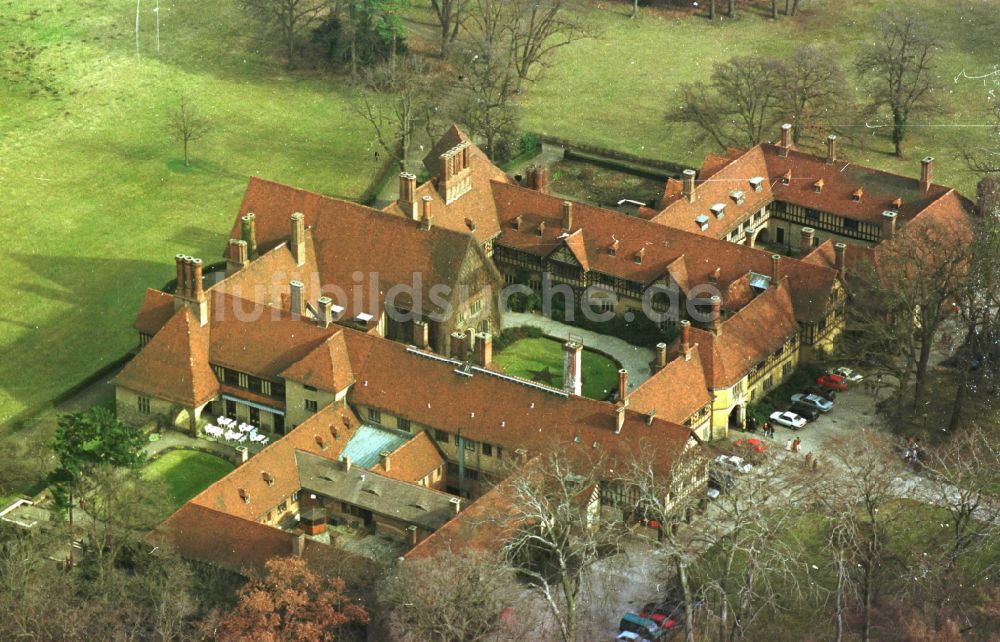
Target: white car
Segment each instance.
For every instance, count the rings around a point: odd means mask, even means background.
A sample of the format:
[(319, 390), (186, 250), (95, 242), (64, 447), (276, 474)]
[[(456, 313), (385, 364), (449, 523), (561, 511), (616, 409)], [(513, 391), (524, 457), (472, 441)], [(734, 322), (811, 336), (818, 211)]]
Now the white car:
[(833, 406), (832, 402), (818, 395), (812, 394), (796, 394), (791, 396), (791, 400), (796, 403), (800, 403), (814, 408), (824, 413), (829, 412)]
[(829, 371), (833, 374), (835, 374), (853, 383), (863, 382), (864, 378), (862, 374), (847, 367), (839, 367)]
[(751, 464), (745, 463), (742, 458), (734, 455), (733, 456), (719, 455), (715, 460), (715, 462), (724, 468), (732, 469), (745, 474), (750, 472), (753, 468)]
[(624, 631), (619, 633), (617, 637), (615, 638), (615, 642), (640, 642), (644, 639), (637, 633), (629, 631)]
[(778, 424), (785, 426), (794, 430), (798, 430), (802, 428), (806, 425), (807, 421), (806, 419), (794, 413), (786, 411), (783, 412), (777, 411), (770, 415), (770, 420)]

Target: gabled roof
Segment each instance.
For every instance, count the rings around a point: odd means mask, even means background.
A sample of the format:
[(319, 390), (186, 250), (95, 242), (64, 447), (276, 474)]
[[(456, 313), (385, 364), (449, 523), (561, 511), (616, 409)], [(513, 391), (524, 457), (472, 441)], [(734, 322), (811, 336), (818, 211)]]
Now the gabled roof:
[(173, 315), (175, 311), (174, 295), (148, 288), (133, 325), (134, 329), (143, 334), (150, 335), (155, 335)]
[(711, 395), (709, 391), (699, 347), (696, 345), (691, 347), (689, 360), (681, 352), (661, 370), (653, 375), (634, 390), (628, 397), (630, 406), (636, 411), (646, 413), (655, 410), (656, 416), (671, 422), (682, 424), (693, 414), (711, 402)]
[(114, 384), (144, 394), (190, 407), (200, 406), (218, 394), (220, 383), (208, 363), (209, 341), (209, 328), (200, 326), (193, 313), (185, 306), (178, 309), (167, 322), (113, 380)]
[(444, 465), (445, 461), (434, 442), (429, 436), (427, 432), (420, 432), (415, 436), (390, 454), (390, 471), (385, 471), (381, 463), (374, 464), (372, 470), (391, 478), (412, 483), (416, 483), (423, 479), (439, 468)]
[(355, 382), (343, 334), (340, 332), (328, 338), (302, 359), (280, 373), (282, 377), (332, 393), (338, 393)]

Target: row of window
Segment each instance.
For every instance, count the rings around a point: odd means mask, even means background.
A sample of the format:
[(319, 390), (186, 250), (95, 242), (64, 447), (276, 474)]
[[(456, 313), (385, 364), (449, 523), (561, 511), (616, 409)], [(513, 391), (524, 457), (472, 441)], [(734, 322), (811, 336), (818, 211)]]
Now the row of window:
[(220, 382), (229, 385), (255, 393), (281, 400), (285, 399), (285, 386), (283, 382), (275, 382), (220, 366), (213, 366), (214, 371)]
[[(484, 456), (501, 458), (503, 453), (502, 448), (488, 443), (466, 439), (462, 440), (458, 434), (451, 435), (453, 442), (456, 446), (460, 446), (460, 441), (464, 441), (464, 447), (467, 452), (481, 452)], [(435, 440), (440, 443), (449, 443), (450, 433), (440, 430), (435, 429), (434, 434)]]

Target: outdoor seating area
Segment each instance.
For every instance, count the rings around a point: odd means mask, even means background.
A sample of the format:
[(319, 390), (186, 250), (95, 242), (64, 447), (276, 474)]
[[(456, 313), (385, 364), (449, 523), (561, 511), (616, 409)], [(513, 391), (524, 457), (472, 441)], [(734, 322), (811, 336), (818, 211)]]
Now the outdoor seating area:
[(210, 423), (203, 428), (203, 433), (209, 437), (218, 440), (223, 440), (227, 442), (243, 444), (249, 442), (253, 444), (268, 445), (269, 437), (259, 432), (255, 426), (220, 415), (217, 419), (217, 425)]

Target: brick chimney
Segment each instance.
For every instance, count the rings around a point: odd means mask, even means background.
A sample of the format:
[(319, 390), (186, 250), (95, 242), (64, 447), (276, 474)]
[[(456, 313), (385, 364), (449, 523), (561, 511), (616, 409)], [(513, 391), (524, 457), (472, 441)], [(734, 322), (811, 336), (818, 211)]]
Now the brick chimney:
[(205, 301), (206, 297), (203, 287), (203, 261), (199, 258), (191, 258), (191, 280), (189, 286), (191, 290), (191, 298), (197, 302)]
[(840, 242), (834, 244), (835, 258), (835, 265), (838, 272), (838, 278), (842, 281), (844, 281), (846, 276), (846, 254), (847, 244)]
[(667, 358), (668, 348), (667, 343), (661, 342), (656, 344), (656, 355), (655, 370), (658, 371), (663, 369), (667, 363)]
[(380, 461), (382, 467), (386, 473), (390, 472), (391, 460), (391, 453), (388, 451), (382, 451), (379, 453)]
[(439, 181), (439, 190), (446, 204), (450, 204), (467, 192), (471, 190), (471, 177), (469, 144), (466, 140), (440, 156), (441, 166)]
[(419, 205), (416, 198), (416, 176), (410, 173), (403, 172), (399, 174), (399, 197), (397, 202), (399, 207), (410, 220), (419, 221)]
[(461, 509), (461, 498), (457, 497), (453, 497), (448, 500), (453, 507), (454, 514), (460, 513)]
[(921, 166), (920, 189), (925, 192), (929, 190), (933, 180), (933, 168), (934, 158), (929, 156), (921, 160)]
[(248, 263), (248, 253), (246, 241), (239, 239), (229, 239), (227, 259), (227, 276), (228, 276), (244, 268)]
[(535, 179), (535, 189), (544, 194), (550, 194), (550, 169), (546, 166), (541, 166), (536, 168)]
[(174, 299), (174, 309), (178, 310), (182, 306), (186, 306), (190, 309), (201, 326), (205, 326), (208, 322), (208, 300), (203, 287), (203, 260), (185, 255), (176, 255), (175, 259), (178, 282)]
[(800, 252), (801, 256), (807, 255), (811, 250), (813, 246), (815, 234), (814, 228), (808, 227), (803, 227), (801, 230), (801, 243)]
[(491, 364), (492, 358), (492, 336), (490, 333), (482, 332), (475, 335), (475, 360), (476, 364), (482, 367), (487, 367)]
[(830, 134), (827, 138), (827, 155), (826, 162), (830, 164), (834, 163), (837, 159), (837, 135)]
[(615, 434), (620, 434), (623, 428), (625, 420), (625, 414), (627, 405), (623, 402), (619, 402), (615, 409)]
[(695, 190), (695, 185), (696, 171), (692, 169), (685, 169), (683, 172), (683, 195), (690, 203), (695, 203), (697, 198)]
[(563, 344), (564, 359), (563, 368), (563, 390), (579, 397), (582, 393), (582, 344), (574, 341), (568, 341)]
[(296, 266), (301, 267), (305, 264), (306, 257), (305, 242), (304, 214), (297, 212), (292, 214), (290, 218), (291, 228), (291, 238), (290, 247)]
[(563, 230), (568, 232), (572, 230), (573, 216), (573, 204), (569, 201), (563, 201), (562, 206), (562, 226)]
[(329, 327), (333, 321), (332, 316), (332, 299), (326, 296), (322, 296), (317, 299), (318, 309), (318, 314), (317, 323), (320, 327), (325, 328)]
[(185, 296), (187, 287), (185, 267), (185, 255), (179, 253), (175, 255), (176, 279), (175, 296)]
[(449, 353), (452, 358), (457, 360), (464, 361), (466, 357), (467, 344), (466, 337), (464, 332), (453, 332), (450, 336), (450, 340)]
[(414, 320), (413, 325), (413, 344), (420, 349), (427, 349), (429, 344), (429, 325), (426, 321), (420, 320)]
[(422, 197), (421, 216), (421, 228), (424, 230), (430, 230), (432, 226), (432, 221), (433, 217), (431, 213), (431, 205), (433, 201), (432, 197), (428, 196)]
[(896, 225), (897, 213), (890, 211), (883, 211), (882, 215), (881, 230), (881, 240), (890, 240), (894, 238)]
[(792, 145), (792, 126), (790, 123), (786, 123), (781, 126), (781, 137), (780, 141), (781, 157), (788, 157), (788, 151)]
[(721, 335), (722, 328), (721, 309), (721, 298), (718, 294), (711, 297), (710, 328), (711, 332), (717, 336)]
[(680, 342), (681, 351), (686, 361), (691, 359), (690, 325), (691, 325), (689, 320), (681, 320), (680, 323), (681, 329)]
[[(406, 529), (411, 550), (415, 546), (419, 543), (418, 530), (416, 526), (411, 524), (412, 525), (407, 526)], [(398, 559), (402, 560), (405, 559), (401, 557)]]
[(619, 400), (625, 400), (628, 395), (628, 373), (626, 369), (623, 368), (618, 370), (618, 387), (617, 391)]
[(248, 248), (248, 256), (253, 259), (257, 254), (256, 231), (255, 215), (252, 212), (245, 215), (241, 218), (241, 236), (242, 240), (246, 241)]
[(773, 287), (777, 286), (780, 278), (779, 273), (779, 267), (781, 259), (781, 255), (777, 254), (772, 254), (772, 270), (770, 286)]
[(305, 315), (305, 307), (304, 286), (303, 282), (297, 280), (293, 280), (289, 282), (290, 288), (290, 311), (294, 316), (301, 317)]

